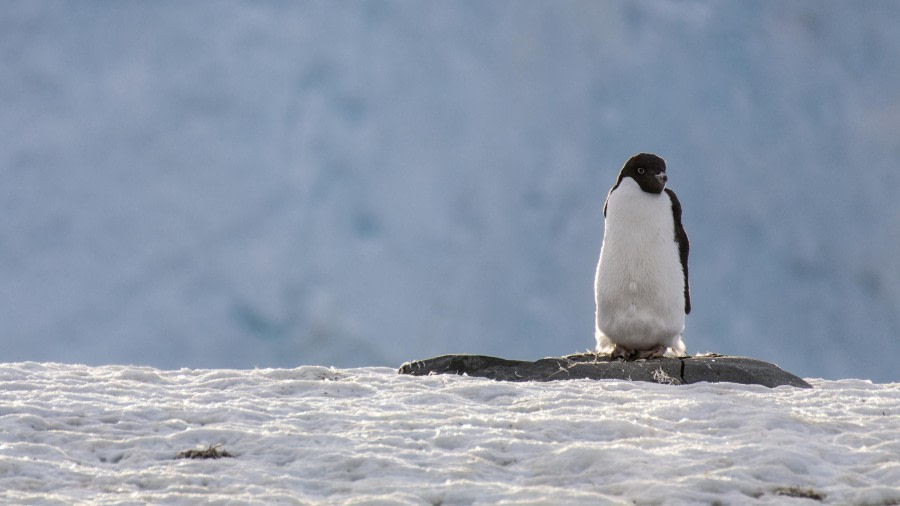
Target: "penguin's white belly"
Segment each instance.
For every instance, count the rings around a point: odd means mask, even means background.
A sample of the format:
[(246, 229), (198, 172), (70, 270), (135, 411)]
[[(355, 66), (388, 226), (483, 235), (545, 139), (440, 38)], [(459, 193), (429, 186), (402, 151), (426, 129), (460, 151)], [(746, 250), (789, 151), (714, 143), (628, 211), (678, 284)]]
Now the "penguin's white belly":
[(624, 178), (608, 200), (604, 236), (595, 283), (597, 311), (596, 317), (598, 349), (609, 348), (610, 342), (634, 350), (646, 350), (659, 345), (683, 348), (680, 338), (685, 326), (684, 277), (675, 236), (671, 200), (666, 193), (657, 194), (645, 193), (631, 178)]

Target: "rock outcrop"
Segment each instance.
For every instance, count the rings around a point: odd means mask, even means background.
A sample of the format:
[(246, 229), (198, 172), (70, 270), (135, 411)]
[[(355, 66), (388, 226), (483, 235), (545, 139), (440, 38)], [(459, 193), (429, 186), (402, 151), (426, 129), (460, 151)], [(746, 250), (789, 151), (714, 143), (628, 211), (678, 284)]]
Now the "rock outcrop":
[(743, 384), (754, 384), (772, 387), (787, 385), (803, 388), (812, 388), (806, 381), (781, 369), (774, 364), (749, 358), (715, 355), (675, 358), (662, 358), (636, 362), (612, 361), (609, 356), (586, 353), (561, 357), (545, 358), (532, 362), (477, 355), (448, 355), (404, 363), (398, 373), (414, 375), (452, 374), (482, 377), (503, 381), (546, 381), (587, 378), (592, 379), (612, 379), (654, 382), (664, 384), (687, 384), (701, 382), (729, 382)]

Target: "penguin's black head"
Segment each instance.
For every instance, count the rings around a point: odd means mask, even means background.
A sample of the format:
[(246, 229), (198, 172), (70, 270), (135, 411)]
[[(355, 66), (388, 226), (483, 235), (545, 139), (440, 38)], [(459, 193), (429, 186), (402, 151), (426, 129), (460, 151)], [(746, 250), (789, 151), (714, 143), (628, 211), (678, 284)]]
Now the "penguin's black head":
[(665, 160), (653, 154), (645, 153), (641, 153), (633, 156), (627, 161), (621, 170), (616, 185), (618, 185), (624, 177), (630, 177), (635, 180), (644, 192), (658, 194), (664, 190), (667, 180)]

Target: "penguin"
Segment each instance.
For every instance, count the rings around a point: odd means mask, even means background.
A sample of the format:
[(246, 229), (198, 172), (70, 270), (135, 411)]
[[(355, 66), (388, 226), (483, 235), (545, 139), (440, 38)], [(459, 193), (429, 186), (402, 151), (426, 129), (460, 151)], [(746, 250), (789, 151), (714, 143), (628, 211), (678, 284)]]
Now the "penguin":
[(603, 209), (605, 227), (595, 281), (596, 322), (595, 333), (598, 354), (610, 354), (613, 360), (641, 360), (669, 355), (684, 356), (685, 348), (682, 338), (686, 316), (691, 310), (688, 270), (689, 241), (681, 221), (682, 207), (674, 191), (667, 187), (666, 163), (663, 159), (651, 153), (640, 153), (631, 157), (623, 166), (614, 185), (609, 192)]

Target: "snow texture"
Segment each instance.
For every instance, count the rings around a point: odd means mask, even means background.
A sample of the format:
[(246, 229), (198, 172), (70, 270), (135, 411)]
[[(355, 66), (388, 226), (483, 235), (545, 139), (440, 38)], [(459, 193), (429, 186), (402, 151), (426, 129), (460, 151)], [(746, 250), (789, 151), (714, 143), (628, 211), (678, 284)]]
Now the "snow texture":
[(666, 159), (691, 241), (692, 312), (684, 336), (689, 354), (714, 352), (773, 361), (801, 376), (899, 381), (894, 357), (900, 356), (900, 66), (900, 1), (853, 2), (575, 1), (172, 2), (5, 0), (0, 18), (0, 361), (142, 364), (166, 369), (284, 367), (302, 365), (397, 366), (407, 360), (450, 353), (472, 353), (530, 360), (593, 348), (593, 277), (603, 233), (602, 204), (623, 162), (637, 151), (653, 151)]
[[(164, 371), (146, 367), (60, 365), (51, 363), (13, 363), (0, 366), (0, 502), (55, 504), (164, 503), (279, 504), (323, 503), (336, 504), (518, 504), (811, 504), (777, 494), (791, 488), (824, 496), (822, 503), (884, 505), (900, 503), (900, 384), (874, 384), (865, 380), (813, 381), (814, 389), (716, 384), (672, 386), (639, 382), (575, 380), (546, 383), (507, 383), (461, 376), (408, 377), (388, 368), (339, 369), (311, 366), (289, 369)], [(175, 459), (180, 452), (217, 445), (235, 457), (215, 460)]]

